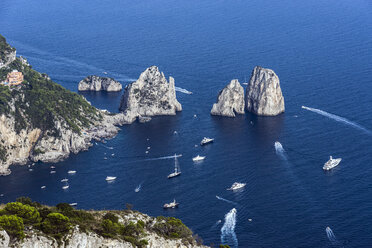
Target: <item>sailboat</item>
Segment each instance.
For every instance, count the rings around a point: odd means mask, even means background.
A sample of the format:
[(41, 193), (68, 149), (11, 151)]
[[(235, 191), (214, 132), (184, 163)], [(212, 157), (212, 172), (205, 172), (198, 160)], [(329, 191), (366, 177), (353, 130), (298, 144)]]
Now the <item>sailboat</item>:
[(168, 179), (175, 177), (180, 175), (181, 173), (178, 162), (177, 156), (176, 154), (174, 155), (175, 161), (175, 171), (172, 173), (168, 175)]

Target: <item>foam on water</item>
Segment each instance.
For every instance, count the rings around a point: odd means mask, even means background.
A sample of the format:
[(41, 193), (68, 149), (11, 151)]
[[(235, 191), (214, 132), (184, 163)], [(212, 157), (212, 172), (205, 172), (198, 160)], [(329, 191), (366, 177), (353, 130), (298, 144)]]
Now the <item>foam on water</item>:
[(237, 210), (234, 208), (233, 207), (225, 216), (225, 220), (224, 224), (221, 229), (221, 243), (230, 245), (232, 247), (238, 247), (238, 240), (235, 231), (236, 222), (236, 218)]
[(372, 132), (364, 127), (358, 124), (343, 117), (338, 116), (319, 109), (312, 108), (304, 106), (302, 106), (303, 109), (308, 110), (315, 113), (319, 114), (334, 120), (345, 124), (355, 128), (361, 130), (370, 135), (372, 134)]
[(274, 143), (275, 151), (276, 149), (276, 154), (282, 158), (282, 159), (287, 161), (288, 159), (286, 155), (285, 151), (281, 143), (277, 141)]
[(192, 92), (182, 88), (176, 86), (175, 89), (176, 91), (186, 94), (192, 94)]
[(178, 155), (165, 156), (163, 157), (153, 158), (145, 159), (145, 161), (161, 160), (165, 159), (169, 159), (177, 157), (182, 157), (182, 154), (178, 154)]

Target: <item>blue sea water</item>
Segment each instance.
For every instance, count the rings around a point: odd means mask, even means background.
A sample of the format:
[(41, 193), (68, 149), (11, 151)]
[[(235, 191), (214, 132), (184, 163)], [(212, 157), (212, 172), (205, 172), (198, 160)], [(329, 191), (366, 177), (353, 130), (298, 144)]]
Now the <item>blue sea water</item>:
[[(0, 178), (0, 203), (11, 201), (22, 195), (43, 203), (76, 202), (81, 209), (124, 209), (127, 202), (133, 204), (135, 209), (154, 216), (162, 215), (178, 217), (205, 241), (206, 245), (224, 242), (236, 247), (372, 247), (372, 110), (372, 2), (367, 0), (311, 0), (307, 1), (287, 0), (251, 0), (153, 1), (101, 0), (81, 1), (1, 0), (0, 5), (0, 31), (17, 50), (18, 54), (26, 57), (36, 70), (50, 74), (52, 79), (72, 91), (76, 91), (78, 82), (87, 75), (107, 73), (125, 85), (136, 79), (145, 68), (155, 64), (168, 76), (174, 76), (177, 86), (192, 91), (192, 96), (177, 91), (177, 97), (183, 106), (183, 111), (173, 117), (158, 117), (145, 124), (136, 123), (122, 127), (117, 137), (54, 165), (57, 174), (50, 174), (50, 164), (36, 164), (32, 172), (25, 166), (12, 166), (12, 175)], [(280, 78), (286, 104), (286, 113), (280, 116), (263, 118), (248, 114), (232, 118), (212, 117), (209, 113), (219, 91), (232, 79), (237, 78), (242, 82), (248, 81), (252, 70), (257, 65), (273, 69)], [(82, 94), (95, 106), (117, 112), (122, 93), (86, 93)], [(173, 171), (173, 159), (152, 159), (176, 154), (183, 154), (179, 159), (182, 175), (169, 181), (166, 176)], [(343, 158), (339, 166), (326, 174), (321, 168), (330, 155)], [(225, 190), (236, 181), (247, 182), (245, 189), (236, 193)], [(161, 206), (175, 198), (181, 203), (179, 209), (164, 211)], [(204, 147), (196, 146), (204, 136), (215, 137), (215, 143)], [(206, 161), (196, 164), (190, 159), (198, 154), (206, 156)], [(60, 179), (68, 177), (70, 188), (64, 192)], [(113, 183), (106, 183), (105, 176), (118, 176)], [(274, 141), (280, 141), (284, 150), (275, 150)], [(302, 105), (327, 112), (314, 112), (301, 108)], [(67, 176), (67, 170), (77, 170), (76, 175)], [(142, 189), (137, 193), (133, 190), (139, 185)], [(144, 154), (150, 145), (149, 154)]]

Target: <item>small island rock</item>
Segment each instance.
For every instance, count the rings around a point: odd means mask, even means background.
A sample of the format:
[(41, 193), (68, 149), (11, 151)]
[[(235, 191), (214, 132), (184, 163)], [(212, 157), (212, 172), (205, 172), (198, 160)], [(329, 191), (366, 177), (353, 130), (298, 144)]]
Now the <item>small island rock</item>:
[(244, 90), (237, 79), (233, 79), (222, 91), (221, 90), (218, 96), (217, 103), (213, 104), (211, 112), (212, 115), (218, 115), (230, 117), (235, 117), (235, 114), (245, 114), (244, 107), (245, 109), (244, 96)]
[(112, 92), (121, 91), (122, 89), (122, 85), (117, 81), (112, 78), (104, 77), (102, 77), (91, 75), (79, 82), (78, 89), (80, 91), (105, 91)]
[(255, 114), (262, 116), (276, 116), (285, 111), (284, 100), (280, 85), (279, 79), (273, 70), (260, 67), (256, 66), (253, 71), (249, 84), (246, 91), (246, 106), (247, 110)]
[(159, 71), (158, 67), (152, 66), (142, 72), (138, 80), (126, 86), (120, 105), (119, 110), (123, 112), (126, 117), (126, 121), (130, 123), (134, 122), (138, 116), (145, 117), (161, 115), (175, 115), (177, 111), (182, 111), (182, 105), (176, 100), (175, 83), (173, 78), (169, 76), (169, 84), (163, 73)]

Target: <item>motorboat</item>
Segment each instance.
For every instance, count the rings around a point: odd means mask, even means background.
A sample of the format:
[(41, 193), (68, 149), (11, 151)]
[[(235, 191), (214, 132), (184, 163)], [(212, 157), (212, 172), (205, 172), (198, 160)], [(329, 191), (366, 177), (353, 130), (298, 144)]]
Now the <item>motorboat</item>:
[(41, 189), (45, 189), (47, 187), (45, 186), (41, 186)]
[(55, 169), (55, 166), (50, 166), (51, 169)]
[(65, 190), (69, 188), (69, 185), (66, 185), (61, 188)]
[(77, 203), (71, 203), (68, 205), (73, 206), (77, 206)]
[(69, 179), (65, 178), (60, 181), (62, 182), (68, 182), (68, 180)]
[(235, 182), (231, 187), (226, 190), (235, 190), (240, 189), (246, 186), (246, 183), (241, 183)]
[(331, 169), (335, 167), (340, 163), (342, 159), (341, 158), (333, 159), (331, 155), (330, 158), (325, 164), (324, 163), (323, 170), (327, 170), (326, 171)]
[(193, 161), (196, 162), (201, 161), (205, 159), (205, 156), (203, 156), (197, 155), (197, 156), (192, 158)]
[(50, 174), (55, 174), (57, 172), (55, 171), (50, 171)]
[(177, 156), (176, 154), (174, 155), (175, 161), (175, 168), (174, 172), (168, 175), (168, 179), (178, 176), (181, 174), (180, 168), (178, 162)]
[(112, 181), (116, 179), (118, 177), (108, 176), (106, 177), (106, 181)]
[(214, 139), (212, 138), (204, 137), (201, 142), (200, 145), (203, 145), (201, 146), (214, 142)]
[(68, 174), (76, 174), (76, 171), (74, 170), (70, 170), (69, 169)]
[(178, 204), (174, 198), (174, 201), (173, 202), (164, 204), (163, 207), (165, 209), (171, 208), (175, 208), (178, 207), (179, 203)]
[(140, 191), (141, 187), (141, 185), (140, 185), (136, 187), (135, 190), (136, 193)]

